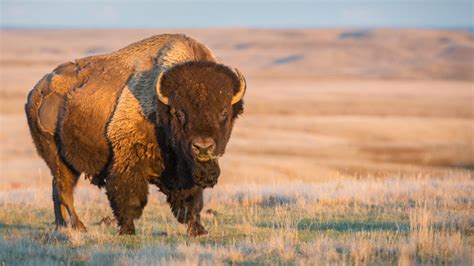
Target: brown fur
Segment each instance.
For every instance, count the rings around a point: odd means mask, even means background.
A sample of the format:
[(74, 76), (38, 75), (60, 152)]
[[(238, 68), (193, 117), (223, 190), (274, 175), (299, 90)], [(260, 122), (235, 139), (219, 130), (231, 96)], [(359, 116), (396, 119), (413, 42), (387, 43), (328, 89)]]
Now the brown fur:
[[(149, 183), (157, 185), (167, 196), (173, 212), (179, 222), (188, 224), (190, 235), (198, 235), (206, 232), (200, 223), (199, 213), (202, 208), (202, 188), (215, 185), (219, 172), (217, 160), (205, 163), (195, 161), (190, 153), (190, 142), (198, 137), (212, 137), (216, 144), (216, 155), (223, 155), (235, 118), (243, 111), (243, 101), (231, 105), (230, 100), (238, 88), (239, 82), (234, 72), (217, 62), (211, 52), (203, 45), (185, 36), (166, 34), (151, 37), (109, 54), (89, 57), (61, 65), (41, 80), (30, 93), (25, 108), (32, 137), (40, 156), (46, 161), (53, 175), (53, 198), (57, 226), (64, 226), (69, 219), (74, 228), (86, 230), (75, 211), (72, 192), (80, 173), (85, 173), (94, 184), (105, 188), (122, 234), (133, 234), (135, 230), (133, 220), (139, 218), (147, 201)], [(171, 98), (171, 107), (158, 102), (155, 90), (158, 74), (165, 73), (162, 83), (163, 92)], [(176, 115), (176, 110), (187, 115), (187, 125), (182, 124)], [(228, 118), (221, 115), (224, 110), (229, 114)]]

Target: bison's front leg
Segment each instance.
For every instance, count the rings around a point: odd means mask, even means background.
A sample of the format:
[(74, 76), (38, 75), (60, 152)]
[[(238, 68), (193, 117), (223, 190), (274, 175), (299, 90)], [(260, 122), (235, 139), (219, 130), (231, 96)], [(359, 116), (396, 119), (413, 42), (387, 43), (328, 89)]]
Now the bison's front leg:
[(175, 217), (177, 218), (178, 222), (188, 225), (188, 234), (192, 236), (204, 235), (208, 233), (205, 229), (201, 223), (200, 218), (200, 213), (203, 207), (203, 188), (195, 186), (190, 189), (186, 189), (176, 190), (170, 191), (167, 200)]
[(107, 178), (106, 185), (106, 192), (115, 217), (120, 228), (119, 232), (121, 235), (128, 234), (130, 235), (135, 234), (134, 220), (139, 218), (142, 214), (143, 210), (147, 203), (148, 189), (148, 183), (146, 179), (139, 169), (135, 171), (126, 171), (119, 175), (112, 175)]

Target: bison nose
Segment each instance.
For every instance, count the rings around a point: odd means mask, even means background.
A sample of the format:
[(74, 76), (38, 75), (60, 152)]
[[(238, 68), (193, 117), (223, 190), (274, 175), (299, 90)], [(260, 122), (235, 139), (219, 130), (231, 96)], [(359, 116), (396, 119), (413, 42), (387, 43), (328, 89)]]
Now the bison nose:
[(192, 150), (194, 155), (197, 156), (202, 155), (206, 156), (211, 155), (215, 148), (215, 143), (213, 139), (211, 138), (197, 138), (193, 140), (192, 145)]

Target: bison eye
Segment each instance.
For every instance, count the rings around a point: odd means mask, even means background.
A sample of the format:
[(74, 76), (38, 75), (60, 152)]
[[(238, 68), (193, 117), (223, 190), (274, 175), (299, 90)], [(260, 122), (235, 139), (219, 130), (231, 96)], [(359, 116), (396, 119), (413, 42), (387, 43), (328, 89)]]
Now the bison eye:
[(184, 112), (183, 112), (180, 110), (172, 110), (173, 115), (174, 115), (181, 124), (184, 125), (186, 118)]
[(228, 116), (228, 112), (225, 110), (221, 112), (220, 118), (220, 122), (222, 123), (226, 121)]

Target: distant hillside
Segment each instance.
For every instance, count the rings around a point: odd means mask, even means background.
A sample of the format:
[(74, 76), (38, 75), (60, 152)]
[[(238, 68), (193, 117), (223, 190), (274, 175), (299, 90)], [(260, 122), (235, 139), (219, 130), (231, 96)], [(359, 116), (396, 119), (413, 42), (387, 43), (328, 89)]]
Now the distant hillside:
[(270, 76), (371, 79), (433, 79), (474, 80), (474, 35), (467, 31), (396, 29), (358, 30), (294, 29), (282, 30), (260, 29), (210, 29), (188, 30), (179, 29), (133, 30), (1, 30), (1, 57), (0, 62), (2, 67), (47, 64), (53, 66), (65, 61), (93, 54), (109, 52), (151, 35), (169, 32), (179, 32), (188, 34), (209, 46), (224, 63), (238, 67), (251, 76)]

